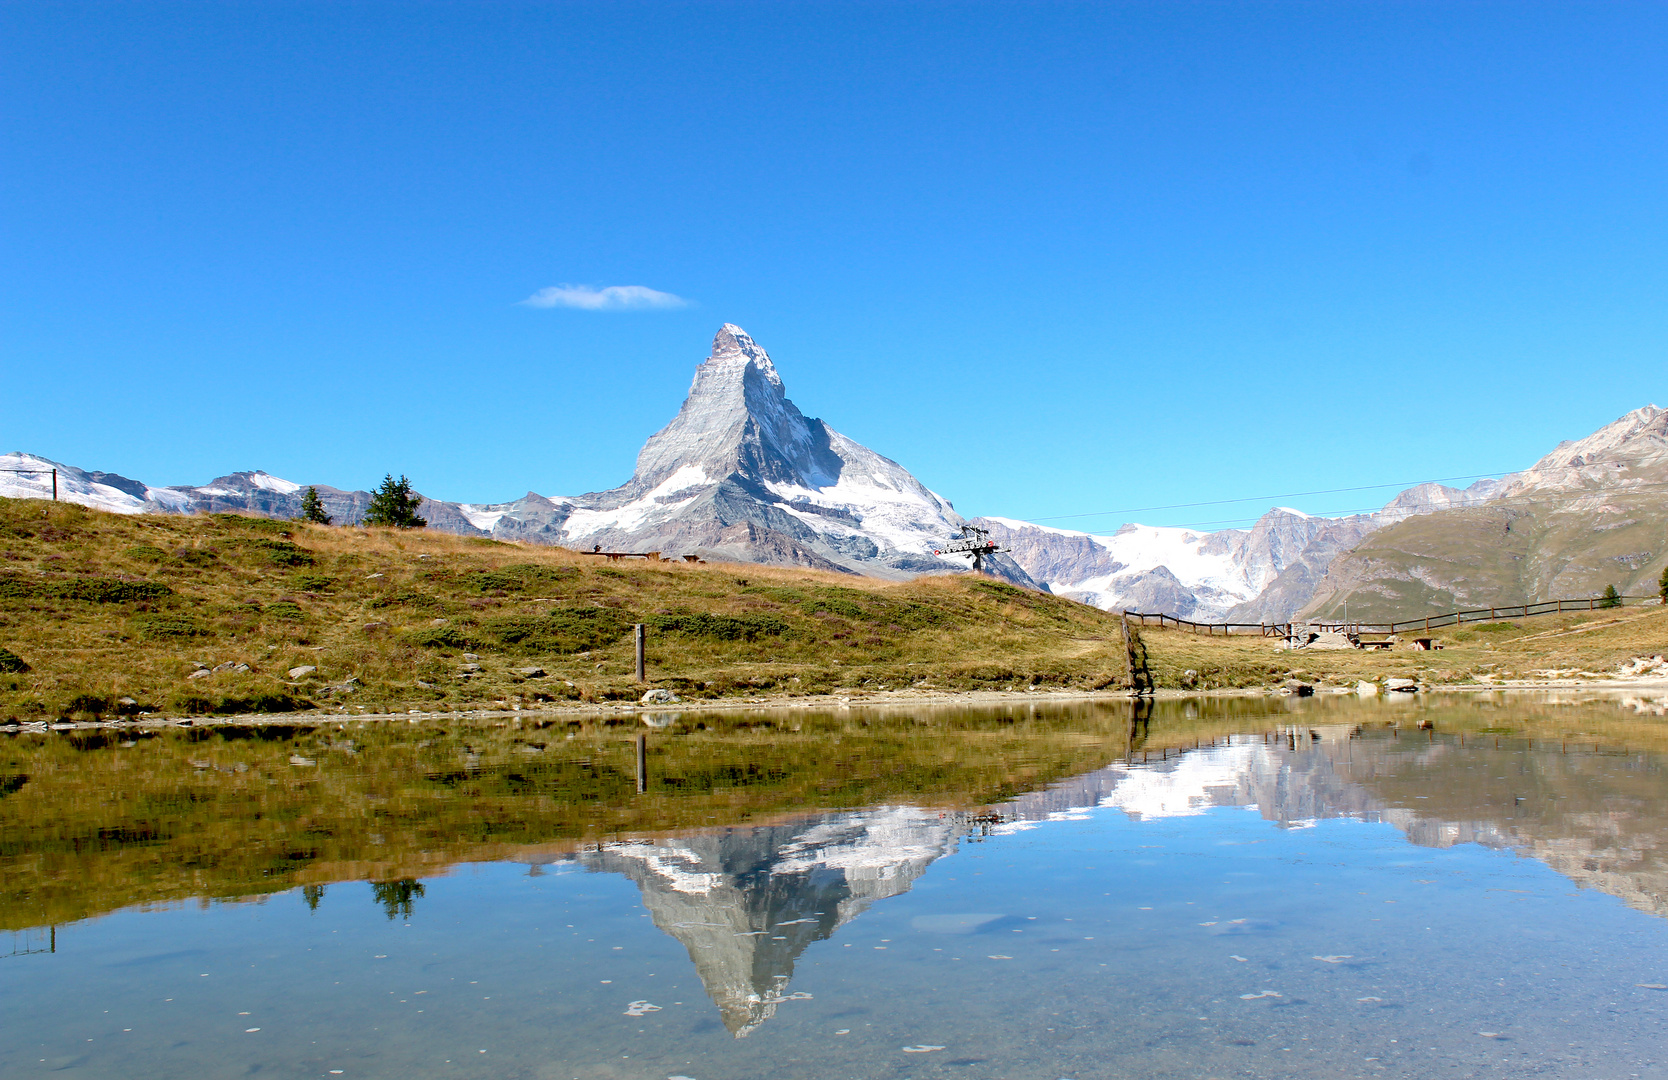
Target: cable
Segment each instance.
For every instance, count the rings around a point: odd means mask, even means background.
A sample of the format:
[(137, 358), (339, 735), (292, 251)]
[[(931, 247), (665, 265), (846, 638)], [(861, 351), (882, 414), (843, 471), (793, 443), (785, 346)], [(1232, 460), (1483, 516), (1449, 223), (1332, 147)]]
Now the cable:
[[(1597, 490), (1562, 492), (1552, 492), (1542, 489), (1460, 505), (1439, 506), (1433, 502), (1398, 508), (1409, 511), (1408, 517), (1450, 509), (1465, 509), (1493, 507), (1507, 502), (1555, 499), (1572, 500), (1585, 497), (1621, 497), (1646, 489), (1668, 489), (1668, 482), (1645, 482), (1622, 489), (1607, 491)], [(1226, 525), (1236, 522), (1256, 522), (1262, 515), (1257, 516), (1158, 526), (1154, 528), (1200, 528), (1212, 525)], [(1384, 512), (1385, 506), (1376, 506), (1306, 516), (1334, 520), (1354, 515)]]
[(1426, 483), (1443, 483), (1451, 481), (1471, 480), (1510, 475), (1510, 472), (1496, 472), (1409, 482), (1390, 482), (1379, 484), (1302, 492), (1144, 507), (1034, 518), (1028, 520), (1037, 521), (1063, 520), (1130, 513), (1140, 513), (1164, 510), (1260, 501), (1379, 489), (1395, 487), (1410, 488)]
[[(1124, 514), (1274, 500), (1319, 495), (1394, 488), (1410, 489), (1424, 484), (1514, 476), (1531, 470), (1515, 470), (1406, 482), (1397, 482), (1262, 496), (1236, 498), (1031, 518), (1025, 520), (1032, 523)], [(1617, 459), (1603, 459), (1574, 465), (1551, 466), (1547, 471), (1569, 471), (1611, 464), (1620, 466), (1633, 463)], [(1384, 510), (1383, 506), (1311, 515), (1318, 517), (1339, 517), (1357, 513), (1370, 513)], [(1253, 517), (1175, 525), (1163, 527), (1184, 528), (1239, 521), (1256, 521)], [(1505, 499), (1490, 499), (1486, 502), (1499, 502)]]

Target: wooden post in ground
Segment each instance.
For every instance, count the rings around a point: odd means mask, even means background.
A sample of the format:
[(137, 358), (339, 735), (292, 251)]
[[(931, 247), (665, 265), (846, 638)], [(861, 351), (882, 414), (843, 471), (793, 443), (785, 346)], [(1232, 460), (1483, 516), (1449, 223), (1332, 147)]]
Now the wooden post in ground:
[(633, 630), (635, 661), (635, 673), (636, 681), (641, 683), (646, 681), (645, 650), (646, 628), (644, 624), (634, 624)]
[(647, 786), (646, 743), (646, 733), (639, 733), (636, 739), (636, 792), (645, 794)]
[(58, 501), (58, 474), (56, 468), (52, 469), (52, 479), (53, 501)]

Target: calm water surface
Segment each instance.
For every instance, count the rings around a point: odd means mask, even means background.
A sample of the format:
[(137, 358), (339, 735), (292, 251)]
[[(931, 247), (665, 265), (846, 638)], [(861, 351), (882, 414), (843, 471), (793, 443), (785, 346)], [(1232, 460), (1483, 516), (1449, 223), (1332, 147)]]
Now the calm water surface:
[[(642, 729), (551, 724), (363, 726), (16, 737), (5, 744), (0, 796), (0, 1076), (158, 1077), (927, 1078), (1668, 1076), (1668, 725), (1647, 702), (1498, 700), (1185, 702), (807, 714), (651, 715)], [(635, 731), (648, 732), (648, 791), (636, 793)]]

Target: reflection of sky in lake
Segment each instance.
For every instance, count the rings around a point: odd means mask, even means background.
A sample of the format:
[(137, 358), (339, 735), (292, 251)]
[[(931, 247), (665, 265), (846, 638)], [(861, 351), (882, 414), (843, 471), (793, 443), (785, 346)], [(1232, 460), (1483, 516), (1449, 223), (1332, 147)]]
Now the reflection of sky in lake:
[(1058, 1077), (1667, 1075), (1668, 924), (1663, 921), (1664, 778), (1654, 759), (1406, 732), (1350, 738), (1350, 729), (1306, 729), (1285, 740), (1256, 735), (1086, 774), (979, 814), (887, 806), (591, 848), (543, 867), (491, 863), (428, 880), (409, 920), (385, 918), (364, 884), (331, 885), (315, 912), (294, 892), (257, 904), (121, 913), (58, 930), (57, 953), (9, 956), (0, 965), (0, 1075), (159, 1076), (192, 1075), (562, 1077)]

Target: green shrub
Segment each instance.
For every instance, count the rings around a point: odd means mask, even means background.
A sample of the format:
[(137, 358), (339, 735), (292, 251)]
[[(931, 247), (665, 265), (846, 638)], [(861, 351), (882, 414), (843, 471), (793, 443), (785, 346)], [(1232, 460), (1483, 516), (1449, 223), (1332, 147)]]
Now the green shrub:
[(780, 616), (765, 614), (729, 616), (706, 613), (655, 615), (648, 618), (647, 625), (661, 633), (678, 633), (690, 636), (729, 641), (743, 640), (752, 641), (761, 637), (786, 635), (792, 632), (792, 625)]
[(153, 562), (161, 562), (167, 559), (167, 553), (159, 548), (149, 545), (136, 545), (125, 550), (124, 555), (137, 560)]
[(211, 698), (198, 693), (183, 692), (174, 694), (168, 701), (167, 711), (187, 715), (216, 715), (289, 712), (312, 708), (314, 703), (286, 692), (271, 692), (240, 696), (236, 695)]
[(411, 591), (401, 591), (374, 596), (369, 602), (369, 606), (374, 609), (398, 605), (407, 605), (424, 610), (431, 610), (444, 607), (443, 602), (437, 596)]
[(253, 538), (237, 541), (240, 546), (254, 550), (264, 557), (267, 562), (275, 566), (301, 567), (314, 565), (315, 559), (313, 554), (307, 549), (301, 547), (290, 541), (264, 538)]
[(572, 568), (550, 567), (531, 564), (521, 564), (508, 566), (474, 575), (473, 584), (479, 591), (532, 592), (549, 591), (559, 586), (564, 578), (578, 577), (578, 571)]
[(275, 535), (282, 538), (287, 538), (293, 535), (293, 528), (290, 522), (277, 519), (221, 512), (210, 515), (212, 519), (221, 524), (249, 531)]
[(941, 625), (946, 619), (946, 612), (927, 605), (912, 602), (893, 605), (889, 605), (884, 609), (883, 616), (900, 627), (907, 629), (924, 629)]
[(304, 617), (304, 611), (299, 605), (292, 601), (280, 600), (267, 604), (264, 610), (264, 614), (278, 619), (290, 621), (301, 621)]
[(62, 711), (65, 716), (83, 713), (99, 716), (111, 711), (109, 700), (103, 697), (93, 695), (81, 694), (69, 700)]
[(502, 643), (533, 652), (570, 653), (600, 648), (617, 642), (637, 619), (611, 608), (555, 609), (540, 616), (512, 616), (489, 620), (482, 625), (483, 632)]
[(27, 672), (32, 669), (21, 657), (0, 646), (0, 673), (14, 674)]
[(814, 616), (821, 611), (851, 619), (864, 619), (869, 613), (852, 601), (837, 597), (821, 597), (802, 602), (801, 611), (808, 616)]
[(32, 579), (14, 575), (0, 575), (0, 599), (67, 599), (101, 603), (121, 603), (153, 600), (172, 595), (172, 589), (160, 583), (103, 578)]
[(327, 590), (335, 584), (335, 578), (328, 576), (304, 574), (293, 576), (290, 580), (290, 585), (298, 591), (309, 592), (319, 592)]
[(470, 647), (474, 642), (464, 629), (456, 626), (442, 626), (422, 629), (407, 635), (407, 642), (420, 647), (462, 649)]
[(146, 614), (134, 618), (131, 624), (135, 633), (142, 638), (155, 640), (185, 638), (207, 635), (207, 631), (193, 620), (182, 616), (163, 614)]

